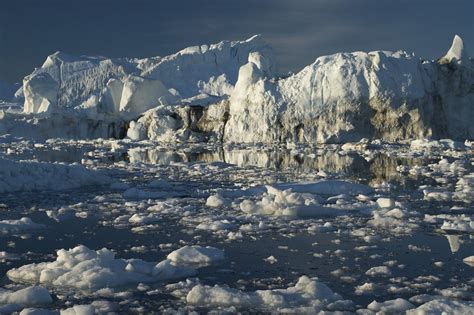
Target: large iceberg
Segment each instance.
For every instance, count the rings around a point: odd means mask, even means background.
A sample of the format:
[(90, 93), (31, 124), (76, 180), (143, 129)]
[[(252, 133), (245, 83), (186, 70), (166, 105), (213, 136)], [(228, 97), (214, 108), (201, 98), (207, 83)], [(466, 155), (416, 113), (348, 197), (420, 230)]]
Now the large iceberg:
[(235, 90), (230, 99), (229, 118), (225, 127), (224, 142), (282, 142), (315, 143), (358, 141), (363, 138), (379, 138), (391, 141), (429, 137), (437, 138), (470, 139), (474, 138), (474, 127), (471, 122), (474, 112), (474, 74), (472, 61), (468, 59), (460, 38), (456, 36), (453, 45), (446, 57), (441, 58), (439, 62), (425, 61), (405, 52), (389, 52), (385, 51), (342, 53), (321, 57), (298, 73), (280, 80), (269, 80), (251, 61), (241, 68)]
[[(90, 120), (82, 129), (90, 130), (90, 125), (100, 126), (100, 132), (82, 132), (79, 137), (128, 137), (135, 140), (147, 139), (165, 142), (184, 141), (204, 141), (250, 143), (335, 143), (359, 141), (364, 138), (392, 141), (428, 138), (474, 139), (474, 126), (470, 120), (474, 115), (474, 62), (469, 57), (461, 38), (456, 35), (447, 54), (436, 61), (422, 60), (414, 55), (401, 51), (394, 52), (384, 51), (341, 53), (317, 58), (315, 62), (295, 74), (284, 77), (278, 77), (271, 47), (264, 42), (259, 35), (246, 40), (234, 42), (224, 41), (217, 44), (191, 47), (166, 57), (109, 59), (104, 57), (73, 57), (60, 52), (49, 56), (43, 66), (24, 79), (22, 91), (24, 96), (24, 115), (42, 116), (46, 126), (50, 116), (59, 122), (64, 115), (78, 117), (78, 121)], [(15, 128), (7, 120), (15, 120), (9, 115), (0, 120), (0, 131), (15, 134)]]
[(160, 104), (172, 103), (202, 94), (217, 96), (224, 96), (230, 94), (236, 81), (239, 68), (247, 62), (252, 52), (262, 52), (271, 57), (271, 48), (257, 35), (245, 41), (223, 41), (217, 44), (190, 47), (166, 57), (154, 57), (142, 59), (126, 58), (111, 59), (103, 57), (92, 57), (86, 56), (76, 57), (60, 52), (49, 55), (43, 65), (23, 80), (23, 89), (25, 98), (24, 111), (28, 113), (48, 112), (87, 106), (98, 106), (103, 112), (129, 112), (140, 114)]

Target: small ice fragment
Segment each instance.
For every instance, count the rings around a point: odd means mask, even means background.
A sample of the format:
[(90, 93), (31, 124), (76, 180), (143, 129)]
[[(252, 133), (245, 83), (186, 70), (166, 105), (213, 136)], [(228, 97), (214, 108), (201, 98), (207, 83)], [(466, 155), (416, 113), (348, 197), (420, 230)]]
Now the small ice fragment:
[(463, 262), (466, 264), (472, 267), (474, 267), (474, 256), (470, 256), (465, 258), (464, 257)]
[(394, 207), (395, 205), (395, 203), (393, 199), (389, 198), (378, 198), (376, 202), (377, 202), (377, 205), (381, 208), (386, 208), (390, 209)]
[(273, 256), (270, 256), (266, 258), (263, 260), (271, 264), (274, 264), (279, 261)]

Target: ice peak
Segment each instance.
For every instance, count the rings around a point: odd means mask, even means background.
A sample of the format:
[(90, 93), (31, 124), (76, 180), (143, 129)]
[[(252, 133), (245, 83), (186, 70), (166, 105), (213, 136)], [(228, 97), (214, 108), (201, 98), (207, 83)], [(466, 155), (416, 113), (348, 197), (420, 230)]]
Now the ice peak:
[(455, 35), (451, 46), (449, 50), (445, 56), (440, 59), (440, 63), (450, 63), (455, 62), (453, 63), (463, 64), (468, 63), (469, 59), (466, 49), (464, 47), (463, 41), (461, 37), (457, 35)]

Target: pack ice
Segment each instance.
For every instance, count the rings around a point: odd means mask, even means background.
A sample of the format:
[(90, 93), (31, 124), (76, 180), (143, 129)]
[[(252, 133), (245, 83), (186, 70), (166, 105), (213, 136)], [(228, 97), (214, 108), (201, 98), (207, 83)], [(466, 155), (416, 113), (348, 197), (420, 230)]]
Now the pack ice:
[(170, 56), (139, 59), (133, 58), (77, 57), (58, 52), (48, 56), (43, 65), (25, 78), (20, 93), (24, 98), (24, 109), (22, 113), (7, 110), (0, 113), (0, 133), (21, 136), (87, 138), (107, 137), (156, 140), (165, 142), (176, 141), (260, 142), (301, 143), (307, 144), (358, 141), (364, 138), (394, 141), (406, 139), (432, 138), (473, 139), (474, 125), (469, 122), (473, 116), (474, 88), (473, 61), (469, 57), (461, 38), (456, 35), (447, 54), (435, 61), (424, 60), (402, 51), (393, 52), (385, 51), (341, 53), (321, 57), (297, 73), (287, 76), (278, 76), (271, 48), (259, 35), (246, 40), (190, 47)]

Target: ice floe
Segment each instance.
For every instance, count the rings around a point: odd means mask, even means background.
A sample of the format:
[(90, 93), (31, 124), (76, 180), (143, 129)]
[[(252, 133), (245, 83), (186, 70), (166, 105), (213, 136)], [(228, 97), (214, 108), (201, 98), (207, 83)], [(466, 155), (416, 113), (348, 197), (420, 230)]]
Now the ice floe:
[(6, 275), (12, 280), (22, 282), (39, 283), (56, 287), (71, 287), (84, 290), (97, 290), (103, 288), (111, 288), (135, 284), (142, 282), (153, 282), (174, 279), (194, 275), (195, 269), (181, 266), (174, 266), (168, 259), (158, 263), (149, 262), (138, 259), (117, 259), (114, 252), (104, 248), (100, 250), (95, 251), (81, 245), (68, 250), (62, 249), (57, 251), (57, 257), (55, 261), (27, 265), (9, 270)]
[(216, 285), (215, 287), (200, 285), (193, 287), (186, 297), (187, 303), (209, 307), (225, 307), (234, 306), (238, 308), (248, 308), (263, 311), (267, 311), (288, 312), (288, 311), (309, 313), (319, 311), (323, 309), (330, 303), (341, 299), (341, 296), (334, 292), (323, 283), (317, 280), (304, 276), (300, 277), (295, 285), (285, 289), (263, 290), (259, 290), (252, 292), (246, 292)]
[(208, 265), (219, 261), (224, 259), (224, 251), (210, 246), (205, 247), (197, 246), (185, 246), (168, 254), (167, 258), (174, 263), (180, 265)]
[(26, 307), (39, 306), (52, 304), (53, 300), (50, 294), (46, 288), (39, 286), (31, 286), (26, 288), (15, 291), (6, 290), (0, 289), (0, 313), (11, 313), (15, 311), (19, 311)]

